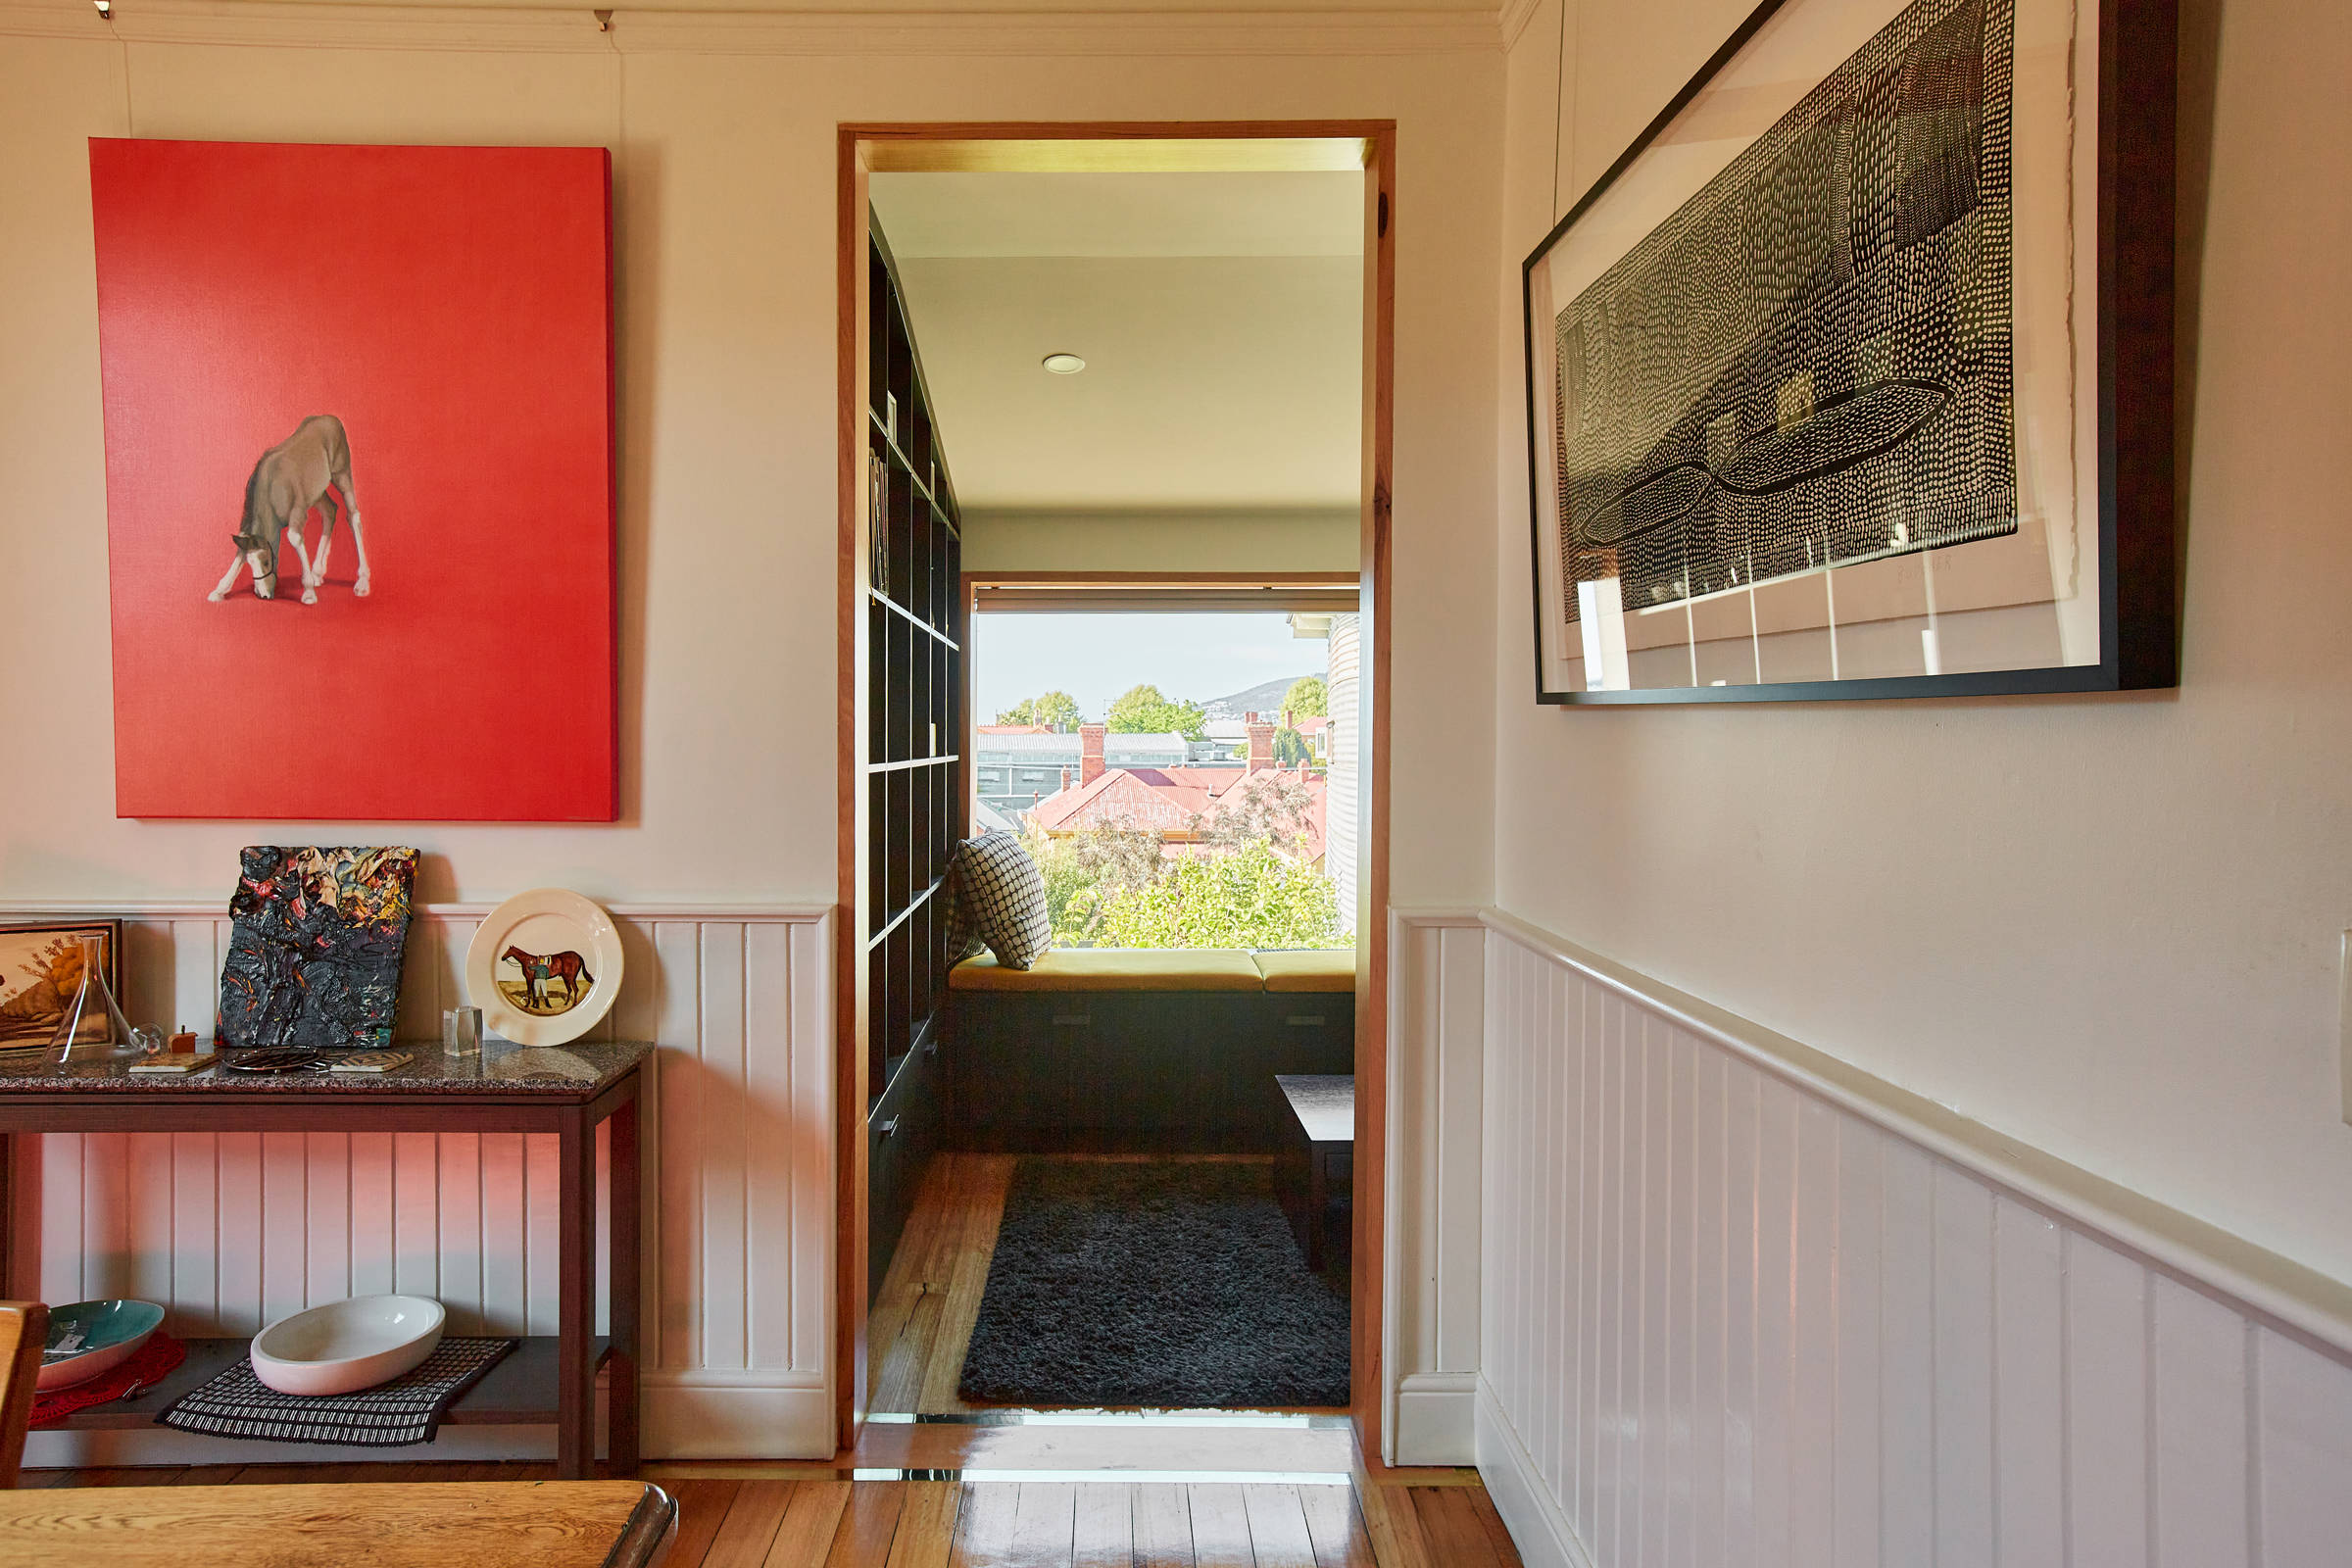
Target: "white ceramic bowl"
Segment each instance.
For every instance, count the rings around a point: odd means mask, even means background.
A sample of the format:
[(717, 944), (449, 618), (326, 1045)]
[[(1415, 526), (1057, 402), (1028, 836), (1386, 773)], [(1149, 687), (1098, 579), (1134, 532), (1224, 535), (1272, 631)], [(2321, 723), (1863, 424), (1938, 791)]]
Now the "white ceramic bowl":
[(251, 1360), (257, 1376), (266, 1386), (287, 1395), (320, 1396), (349, 1393), (382, 1384), (418, 1366), (431, 1355), (442, 1338), (446, 1315), (441, 1303), (426, 1298), (388, 1295), (356, 1298), (301, 1311), (270, 1325), (251, 1343)]

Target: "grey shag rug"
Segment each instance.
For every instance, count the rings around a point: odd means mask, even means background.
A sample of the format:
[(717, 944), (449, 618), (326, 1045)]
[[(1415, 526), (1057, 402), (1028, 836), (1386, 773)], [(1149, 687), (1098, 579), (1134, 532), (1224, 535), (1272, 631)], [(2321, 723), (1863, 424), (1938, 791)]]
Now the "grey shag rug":
[(1264, 1163), (1225, 1161), (1101, 1162), (1025, 1159), (1017, 1165), (959, 1384), (960, 1396), (972, 1402), (1047, 1405), (1233, 1408), (1348, 1404), (1349, 1393), (1349, 1306), (1345, 1291), (1308, 1272)]

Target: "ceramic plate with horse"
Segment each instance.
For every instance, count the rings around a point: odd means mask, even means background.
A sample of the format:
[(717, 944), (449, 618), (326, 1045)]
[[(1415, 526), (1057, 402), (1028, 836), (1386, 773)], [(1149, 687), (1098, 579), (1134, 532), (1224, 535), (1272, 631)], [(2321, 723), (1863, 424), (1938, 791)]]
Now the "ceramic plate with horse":
[(562, 889), (542, 889), (518, 894), (499, 906), (479, 926), (468, 948), (466, 971), (468, 1000), (482, 1009), (487, 1033), (524, 1046), (558, 1046), (586, 1034), (608, 1013), (620, 987), (623, 959), (617, 928), (607, 911), (581, 895)]

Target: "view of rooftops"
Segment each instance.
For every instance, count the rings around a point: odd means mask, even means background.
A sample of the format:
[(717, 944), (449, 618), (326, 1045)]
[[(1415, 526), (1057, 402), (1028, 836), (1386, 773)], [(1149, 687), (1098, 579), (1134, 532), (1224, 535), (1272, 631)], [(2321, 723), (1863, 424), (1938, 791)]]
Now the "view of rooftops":
[(1332, 716), (1354, 713), (1356, 619), (1352, 613), (982, 613), (974, 617), (973, 829), (1019, 832), (1044, 874), (1056, 947), (1281, 949), (1352, 946), (1355, 901), (1352, 831), (1357, 758), (1352, 726)]

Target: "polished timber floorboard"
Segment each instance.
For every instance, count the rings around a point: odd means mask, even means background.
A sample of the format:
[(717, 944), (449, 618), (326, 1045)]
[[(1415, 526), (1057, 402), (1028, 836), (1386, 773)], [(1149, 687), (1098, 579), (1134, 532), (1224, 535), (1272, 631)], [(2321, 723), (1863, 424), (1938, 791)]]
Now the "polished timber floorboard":
[[(1520, 1563), (1482, 1487), (1463, 1471), (1355, 1473), (1351, 1484), (980, 1482), (781, 1479), (789, 1469), (823, 1474), (823, 1466), (738, 1465), (647, 1466), (646, 1474), (679, 1499), (681, 1523), (666, 1568), (1515, 1568)], [(553, 1479), (552, 1464), (362, 1464), (26, 1471), (26, 1487)]]
[(869, 1318), (869, 1408), (882, 1413), (966, 1414), (976, 1409), (956, 1396), (962, 1361), (974, 1326), (1016, 1158), (1010, 1155), (944, 1152), (932, 1158)]

